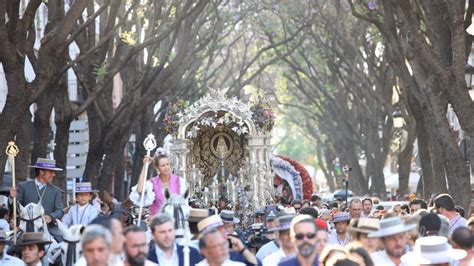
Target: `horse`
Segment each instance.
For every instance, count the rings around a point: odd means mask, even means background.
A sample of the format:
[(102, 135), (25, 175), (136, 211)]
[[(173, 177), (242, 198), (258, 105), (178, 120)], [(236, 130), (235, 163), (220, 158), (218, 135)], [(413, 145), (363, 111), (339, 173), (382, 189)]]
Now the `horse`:
[(63, 241), (58, 248), (55, 249), (52, 256), (50, 261), (58, 261), (59, 256), (63, 266), (70, 266), (74, 265), (81, 255), (82, 250), (80, 244), (82, 233), (86, 227), (80, 224), (73, 225), (68, 229), (60, 220), (56, 220), (59, 228), (63, 235)]
[(184, 265), (189, 266), (189, 257), (190, 251), (189, 247), (191, 235), (189, 228), (188, 220), (190, 212), (190, 208), (188, 204), (188, 190), (186, 190), (183, 197), (180, 195), (172, 194), (165, 188), (165, 197), (166, 199), (162, 206), (160, 210), (161, 213), (166, 213), (174, 218), (174, 224), (176, 231), (176, 238), (181, 238), (181, 242), (184, 246), (183, 253), (184, 251)]
[(169, 214), (170, 216), (174, 218), (175, 227), (176, 231), (176, 238), (180, 238), (184, 237), (185, 230), (188, 225), (188, 219), (190, 211), (190, 208), (188, 204), (188, 190), (186, 190), (183, 197), (177, 194), (171, 194), (166, 188), (165, 193), (165, 197), (166, 199), (161, 208), (160, 212)]
[(45, 246), (45, 252), (47, 255), (43, 257), (42, 261), (44, 266), (50, 263), (55, 263), (48, 258), (52, 257), (52, 253), (59, 245), (49, 232), (48, 228), (44, 219), (45, 212), (43, 207), (39, 204), (33, 203), (29, 203), (25, 206), (19, 204), (20, 217), (20, 221), (19, 228), (22, 233), (29, 232), (39, 232), (43, 233), (43, 239), (53, 242), (50, 244)]

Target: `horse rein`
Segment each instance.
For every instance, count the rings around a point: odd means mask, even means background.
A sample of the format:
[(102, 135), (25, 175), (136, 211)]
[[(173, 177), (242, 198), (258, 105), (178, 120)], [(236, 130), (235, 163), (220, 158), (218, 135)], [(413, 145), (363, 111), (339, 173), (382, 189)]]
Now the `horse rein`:
[[(38, 216), (31, 219), (20, 218), (20, 220), (25, 221), (26, 223), (26, 232), (34, 232), (34, 221), (38, 220), (39, 219), (44, 217), (42, 215), (38, 215)], [(43, 222), (45, 222), (44, 220), (43, 218)]]
[[(172, 206), (173, 208), (173, 217), (175, 221), (175, 225), (176, 229), (183, 228), (183, 229), (186, 228), (184, 223), (188, 221), (185, 216), (183, 211), (182, 208), (179, 207), (179, 204), (170, 204), (168, 203), (163, 206), (163, 210), (165, 210), (167, 206)], [(184, 236), (175, 236), (178, 238), (182, 237)]]
[(68, 246), (66, 252), (66, 266), (73, 266), (73, 265), (77, 260), (78, 259), (76, 256), (76, 244), (80, 242), (80, 240), (74, 241), (70, 241), (63, 239), (64, 242), (68, 244)]

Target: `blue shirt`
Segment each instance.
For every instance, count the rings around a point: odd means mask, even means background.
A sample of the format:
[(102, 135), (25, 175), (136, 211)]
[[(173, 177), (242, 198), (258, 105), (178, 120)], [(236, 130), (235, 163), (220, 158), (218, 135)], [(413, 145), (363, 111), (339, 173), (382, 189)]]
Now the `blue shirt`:
[[(301, 265), (298, 260), (296, 256), (291, 256), (293, 257), (285, 258), (277, 265), (280, 266), (299, 266)], [(314, 266), (318, 266), (319, 264), (319, 259), (320, 258), (316, 257), (312, 265)]]
[(11, 256), (5, 253), (6, 249), (5, 250), (2, 258), (0, 258), (0, 265), (5, 266), (21, 266), (26, 264), (23, 261), (16, 257)]

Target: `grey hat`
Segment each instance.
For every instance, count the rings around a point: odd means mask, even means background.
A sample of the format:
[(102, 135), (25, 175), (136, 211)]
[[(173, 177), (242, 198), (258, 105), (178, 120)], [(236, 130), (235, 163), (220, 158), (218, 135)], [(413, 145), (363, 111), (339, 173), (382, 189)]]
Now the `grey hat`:
[(268, 221), (276, 219), (277, 217), (276, 213), (275, 213), (273, 210), (269, 212), (266, 216), (266, 220)]
[(417, 224), (404, 224), (401, 218), (399, 217), (393, 217), (389, 218), (383, 219), (380, 222), (380, 230), (373, 232), (368, 234), (368, 236), (372, 238), (389, 236), (401, 233), (410, 231), (416, 228)]
[(240, 219), (236, 217), (234, 217), (234, 211), (228, 210), (222, 210), (220, 214), (220, 216), (224, 223), (231, 223), (236, 224), (240, 222)]
[(345, 212), (339, 212), (335, 214), (332, 221), (334, 223), (345, 221), (350, 221), (351, 219), (351, 217), (349, 213)]
[(261, 216), (265, 215), (265, 210), (262, 208), (256, 208), (255, 211), (255, 216)]
[(293, 219), (295, 216), (294, 214), (289, 214), (287, 215), (283, 215), (278, 217), (277, 220), (279, 225), (275, 228), (269, 229), (268, 232), (282, 231), (289, 230), (291, 226), (291, 223)]

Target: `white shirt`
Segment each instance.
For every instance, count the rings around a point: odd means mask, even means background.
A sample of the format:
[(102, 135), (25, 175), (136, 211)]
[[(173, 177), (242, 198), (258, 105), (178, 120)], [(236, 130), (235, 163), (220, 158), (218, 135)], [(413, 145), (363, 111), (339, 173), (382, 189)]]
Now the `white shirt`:
[(279, 247), (276, 245), (275, 241), (270, 241), (261, 247), (257, 253), (256, 256), (259, 261), (263, 261), (266, 257), (273, 253), (278, 251)]
[[(221, 266), (245, 266), (245, 264), (240, 262), (230, 261), (232, 260), (228, 259), (221, 264)], [(209, 266), (209, 262), (208, 264), (207, 259), (205, 259), (195, 265), (198, 266)], [(166, 265), (168, 265), (167, 263)]]
[(0, 229), (6, 232), (9, 232), (10, 230), (10, 226), (6, 220), (4, 219), (0, 219)]
[(0, 265), (5, 266), (21, 266), (26, 265), (23, 261), (16, 257), (11, 256), (5, 253), (6, 249), (6, 247), (2, 257), (0, 259)]
[(68, 227), (68, 228), (73, 225), (77, 224), (81, 224), (85, 226), (89, 225), (90, 222), (98, 216), (99, 210), (93, 205), (88, 203), (87, 205), (81, 206), (77, 204), (71, 207), (68, 212), (62, 219), (62, 223)]
[(160, 265), (179, 265), (179, 257), (177, 251), (177, 246), (175, 243), (173, 247), (173, 252), (171, 257), (168, 257), (163, 250), (160, 249), (158, 245), (155, 244), (155, 250), (157, 257), (159, 266)]
[(282, 259), (288, 257), (285, 253), (281, 247), (278, 251), (274, 252), (263, 259), (262, 264), (264, 266), (271, 266), (278, 265), (278, 264), (281, 260)]
[[(154, 201), (156, 196), (154, 191), (153, 190), (153, 184), (150, 180), (146, 180), (144, 188), (145, 188), (143, 201), (144, 207), (147, 207), (153, 204)], [(129, 198), (135, 205), (139, 206), (141, 203), (141, 193), (138, 193), (137, 188), (138, 188), (138, 184), (131, 188), (131, 194), (130, 192)], [(180, 187), (180, 194), (184, 194), (184, 192), (188, 189), (187, 184), (185, 179), (181, 177), (179, 177)], [(164, 196), (165, 189), (169, 187), (166, 187), (162, 186), (162, 192)]]
[(379, 251), (375, 252), (370, 255), (374, 263), (374, 265), (393, 266), (396, 266), (396, 264), (392, 261), (384, 249), (383, 251)]
[(346, 232), (345, 239), (343, 240), (338, 238), (338, 235), (334, 229), (329, 236), (328, 239), (328, 244), (339, 245), (344, 247), (345, 246), (350, 242), (350, 237)]
[[(124, 264), (123, 260), (120, 257), (120, 255), (113, 254), (109, 261), (107, 265), (114, 266), (123, 266)], [(75, 266), (87, 266), (87, 262), (84, 256), (81, 256), (76, 262), (74, 265)]]
[(36, 186), (37, 186), (38, 190), (39, 190), (43, 189), (46, 185), (46, 184), (39, 182), (35, 177), (34, 181)]
[(464, 226), (467, 226), (467, 220), (458, 214), (454, 217), (454, 218), (449, 221), (449, 235), (451, 235), (456, 228)]

